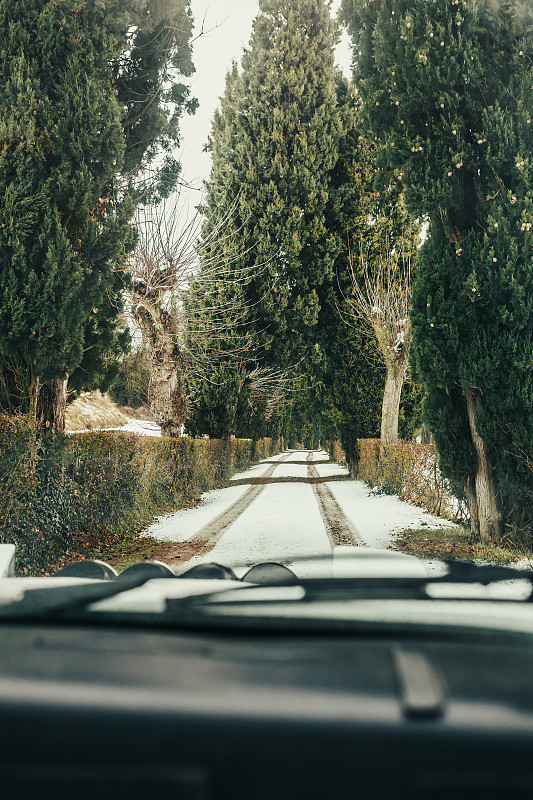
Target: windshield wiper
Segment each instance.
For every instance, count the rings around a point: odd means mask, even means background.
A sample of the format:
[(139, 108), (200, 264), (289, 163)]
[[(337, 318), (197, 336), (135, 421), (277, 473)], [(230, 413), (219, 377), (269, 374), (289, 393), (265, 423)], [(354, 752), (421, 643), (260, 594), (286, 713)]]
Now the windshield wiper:
[(25, 590), (20, 599), (14, 599), (0, 605), (0, 619), (27, 619), (34, 618), (43, 619), (55, 617), (66, 612), (80, 611), (93, 603), (122, 593), (141, 586), (150, 579), (145, 576), (119, 581), (102, 581), (97, 583), (56, 586)]
[[(528, 581), (532, 588), (532, 592), (520, 601), (532, 602), (533, 598), (533, 571), (504, 566), (482, 565), (468, 562), (444, 561), (449, 571), (442, 575), (430, 576), (402, 577), (301, 578), (288, 585), (262, 583), (255, 586), (245, 585), (219, 591), (167, 599), (165, 611), (157, 616), (175, 620), (181, 617), (201, 614), (204, 608), (223, 605), (228, 608), (235, 604), (263, 604), (365, 599), (435, 599), (426, 591), (429, 586), (443, 584), (480, 584), (485, 586), (497, 582), (515, 580)], [(135, 577), (64, 586), (55, 586), (25, 590), (21, 596), (0, 605), (0, 619), (47, 619), (96, 614), (106, 617), (117, 612), (92, 612), (89, 608), (92, 604), (142, 586), (152, 578), (144, 573)], [(265, 596), (265, 589), (273, 591)]]
[[(199, 612), (204, 608), (215, 605), (226, 607), (242, 603), (264, 605), (305, 602), (364, 599), (415, 599), (432, 600), (437, 599), (426, 590), (429, 586), (447, 584), (471, 585), (478, 584), (485, 586), (499, 582), (517, 580), (529, 582), (532, 592), (525, 598), (504, 598), (510, 602), (533, 602), (533, 571), (504, 566), (499, 566), (444, 560), (449, 572), (433, 576), (399, 577), (300, 578), (292, 587), (281, 587), (274, 585), (243, 586), (227, 591), (176, 598), (168, 598), (166, 602), (166, 615), (176, 617), (183, 614)], [(473, 597), (469, 594), (467, 600), (487, 600), (487, 596)], [(438, 600), (461, 599), (461, 594), (449, 598), (443, 597)], [(267, 596), (264, 589), (278, 590)], [(300, 588), (300, 592), (290, 590)]]

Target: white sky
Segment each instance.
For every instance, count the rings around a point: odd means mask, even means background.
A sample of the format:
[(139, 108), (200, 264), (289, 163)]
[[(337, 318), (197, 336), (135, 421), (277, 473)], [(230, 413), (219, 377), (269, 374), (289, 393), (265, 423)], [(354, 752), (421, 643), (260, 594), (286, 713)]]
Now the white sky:
[[(208, 177), (210, 170), (210, 156), (202, 151), (210, 132), (212, 117), (225, 87), (225, 78), (233, 60), (240, 62), (243, 48), (249, 43), (253, 20), (259, 11), (257, 0), (190, 0), (195, 24), (195, 36), (204, 28), (205, 33), (195, 42), (193, 58), (196, 68), (191, 87), (193, 96), (198, 98), (200, 105), (195, 115), (183, 117), (181, 123), (181, 146), (179, 152), (182, 165), (182, 179), (198, 188), (202, 188), (202, 180)], [(349, 75), (350, 55), (347, 35), (345, 33), (337, 52), (337, 59), (344, 72)], [(333, 0), (331, 13), (336, 14), (341, 0)], [(193, 204), (200, 198), (200, 192), (194, 192)]]

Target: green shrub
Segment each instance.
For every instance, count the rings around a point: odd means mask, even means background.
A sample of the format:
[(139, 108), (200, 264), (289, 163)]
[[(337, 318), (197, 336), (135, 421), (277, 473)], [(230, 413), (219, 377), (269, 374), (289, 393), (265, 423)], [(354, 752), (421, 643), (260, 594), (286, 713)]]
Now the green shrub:
[(35, 429), (25, 417), (0, 417), (0, 541), (16, 543), (19, 572), (30, 573), (32, 564), (42, 564), (48, 560), (58, 558), (69, 547), (71, 539), (68, 521), (71, 502), (70, 485), (63, 479), (60, 462), (62, 442), (53, 442), (46, 446), (38, 439)]
[(240, 469), (245, 467), (252, 461), (252, 440), (248, 439), (230, 439), (229, 443), (232, 450), (232, 464), (235, 469)]
[[(252, 461), (252, 441), (248, 440), (179, 439), (140, 437), (125, 433), (95, 432), (70, 436), (50, 436), (44, 441), (39, 439), (34, 428), (26, 418), (0, 416), (0, 541), (16, 543), (17, 549), (16, 569), (19, 574), (31, 574), (49, 568), (79, 542), (88, 546), (138, 533), (158, 515), (170, 512), (191, 503), (204, 492), (224, 485), (232, 470), (246, 468)], [(272, 440), (256, 442), (257, 458), (272, 453)]]
[(70, 437), (65, 447), (63, 462), (63, 472), (71, 484), (73, 493), (70, 516), (70, 528), (75, 531), (90, 530), (93, 534), (104, 533), (118, 526), (129, 519), (139, 493), (141, 475), (138, 466), (136, 442), (133, 434), (114, 434), (110, 432), (100, 432), (81, 434)]
[(273, 442), (272, 438), (262, 438), (264, 439), (255, 440), (253, 444), (253, 460), (258, 460), (267, 458), (271, 456), (273, 452)]

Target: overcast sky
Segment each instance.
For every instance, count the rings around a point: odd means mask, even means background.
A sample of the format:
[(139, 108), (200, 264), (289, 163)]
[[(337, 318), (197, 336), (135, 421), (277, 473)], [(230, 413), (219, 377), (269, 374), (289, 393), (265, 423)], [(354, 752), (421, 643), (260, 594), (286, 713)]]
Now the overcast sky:
[[(212, 117), (225, 87), (225, 77), (233, 60), (240, 61), (243, 49), (249, 42), (253, 20), (258, 12), (258, 0), (191, 0), (192, 13), (195, 20), (195, 36), (199, 34), (203, 27), (204, 33), (194, 44), (194, 62), (197, 70), (192, 82), (192, 94), (199, 99), (200, 106), (193, 117), (184, 116), (181, 123), (182, 142), (180, 150), (180, 160), (182, 164), (182, 178), (199, 189), (202, 185), (202, 180), (208, 177), (210, 169), (210, 156), (202, 151), (210, 131)], [(337, 61), (348, 76), (350, 59), (347, 37), (345, 35), (337, 51)], [(333, 0), (331, 13), (336, 13), (342, 0)], [(199, 198), (200, 193), (193, 192)]]

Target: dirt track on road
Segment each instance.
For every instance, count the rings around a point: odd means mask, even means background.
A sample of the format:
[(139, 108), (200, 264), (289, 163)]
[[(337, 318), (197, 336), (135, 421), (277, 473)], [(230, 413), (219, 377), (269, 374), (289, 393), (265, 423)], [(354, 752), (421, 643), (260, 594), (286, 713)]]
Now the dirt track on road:
[[(231, 505), (212, 520), (197, 531), (189, 540), (171, 545), (161, 553), (161, 558), (171, 566), (178, 567), (184, 564), (194, 557), (204, 556), (212, 550), (226, 532), (258, 498), (266, 486), (277, 483), (302, 483), (311, 484), (321, 518), (331, 546), (362, 544), (362, 540), (355, 528), (342, 510), (326, 483), (336, 480), (344, 480), (344, 476), (321, 476), (316, 466), (328, 463), (321, 459), (315, 459), (315, 452), (311, 451), (305, 461), (290, 460), (291, 452), (285, 454), (278, 460), (262, 462), (269, 465), (267, 470), (259, 477), (232, 481), (232, 485), (249, 484), (249, 488)], [(307, 467), (307, 477), (274, 477), (275, 469), (282, 463)]]
[[(214, 546), (218, 540), (223, 534), (236, 520), (254, 502), (264, 489), (265, 484), (253, 485), (234, 503), (231, 506), (209, 523), (198, 531), (191, 541), (200, 541), (205, 543), (210, 548)], [(270, 465), (261, 478), (267, 479), (272, 478), (276, 468), (288, 458), (290, 454), (286, 454), (277, 461), (268, 462)]]
[(355, 527), (346, 516), (324, 480), (319, 474), (312, 457), (312, 451), (307, 461), (309, 482), (313, 482), (313, 488), (326, 531), (333, 546), (344, 545), (362, 545), (362, 539)]

